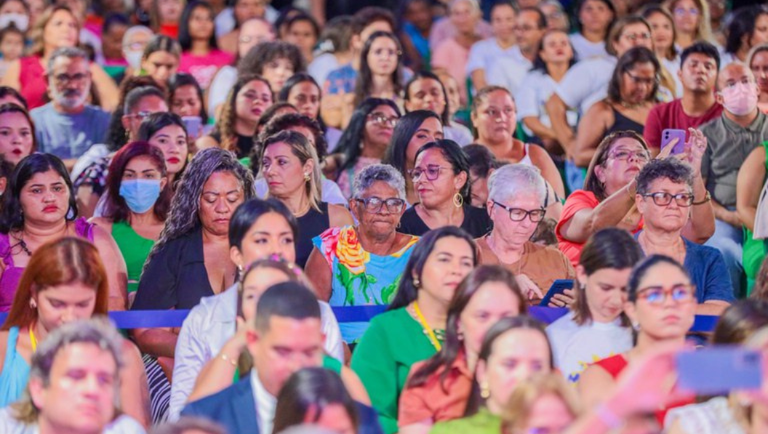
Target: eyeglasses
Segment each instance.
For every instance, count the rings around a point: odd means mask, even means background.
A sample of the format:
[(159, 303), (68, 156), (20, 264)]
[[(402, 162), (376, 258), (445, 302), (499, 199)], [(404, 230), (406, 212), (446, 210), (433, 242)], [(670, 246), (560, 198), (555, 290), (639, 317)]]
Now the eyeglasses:
[(654, 286), (641, 289), (637, 292), (638, 299), (642, 299), (653, 305), (660, 305), (664, 303), (669, 295), (675, 303), (685, 303), (693, 300), (695, 292), (695, 285), (678, 284), (670, 288), (664, 288), (660, 286)]
[(544, 217), (547, 211), (543, 208), (531, 210), (527, 210), (516, 208), (509, 207), (498, 202), (494, 200), (493, 203), (498, 206), (507, 211), (508, 211), (510, 220), (517, 222), (523, 221), (527, 216), (531, 222), (536, 223), (540, 222)]
[(387, 117), (386, 115), (379, 113), (375, 113), (368, 115), (368, 119), (381, 126), (390, 127), (394, 128), (396, 125), (399, 119), (398, 117)]
[(73, 75), (61, 74), (55, 75), (54, 78), (57, 83), (66, 85), (71, 82), (74, 83), (82, 83), (88, 76), (88, 74), (78, 73)]
[(668, 206), (672, 201), (674, 199), (677, 205), (683, 207), (690, 207), (694, 199), (694, 195), (690, 193), (680, 193), (673, 195), (669, 193), (665, 192), (656, 192), (652, 193), (642, 194), (643, 197), (651, 197), (654, 203), (658, 206)]
[(675, 8), (673, 12), (674, 12), (674, 14), (679, 16), (686, 15), (698, 16), (700, 12), (697, 8), (691, 8), (687, 9), (683, 8)]
[(148, 43), (138, 42), (131, 42), (133, 43), (124, 44), (123, 47), (126, 51), (143, 51), (143, 50), (147, 44)]
[(743, 77), (739, 80), (729, 80), (725, 83), (724, 88), (732, 88), (740, 84), (746, 85), (747, 86), (754, 85), (755, 83), (753, 78), (749, 77)]
[(648, 32), (640, 32), (642, 33), (638, 33), (626, 34), (622, 36), (622, 37), (634, 43), (635, 42), (639, 40), (640, 41), (647, 41), (651, 39), (651, 34)]
[(414, 183), (424, 174), (426, 175), (426, 179), (430, 181), (436, 180), (439, 176), (441, 170), (446, 170), (450, 168), (440, 166), (438, 165), (431, 164), (427, 165), (426, 169), (418, 168), (418, 167), (408, 171), (408, 174), (411, 178)]
[(146, 111), (140, 111), (140, 112), (133, 114), (127, 114), (124, 116), (131, 118), (136, 118), (140, 120), (138, 121), (142, 121), (146, 118), (152, 114), (152, 112)]
[(645, 162), (649, 161), (650, 157), (647, 151), (637, 151), (619, 150), (609, 154), (609, 157), (619, 161), (629, 161), (630, 158), (634, 158), (635, 161), (641, 162)]
[(393, 214), (400, 213), (405, 205), (405, 200), (398, 198), (392, 198), (384, 199), (374, 196), (366, 198), (355, 198), (356, 201), (363, 204), (366, 211), (370, 213), (379, 213), (385, 204), (388, 212)]
[(625, 74), (636, 84), (644, 84), (650, 86), (654, 86), (657, 82), (658, 84), (658, 78), (654, 76), (655, 77), (648, 78), (650, 77), (639, 77), (634, 75), (628, 71), (625, 71)]

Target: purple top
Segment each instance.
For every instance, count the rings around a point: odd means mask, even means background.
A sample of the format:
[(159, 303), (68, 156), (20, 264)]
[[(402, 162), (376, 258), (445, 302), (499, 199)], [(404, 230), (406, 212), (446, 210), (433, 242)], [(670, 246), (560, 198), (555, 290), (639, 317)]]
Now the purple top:
[[(9, 235), (0, 233), (0, 253), (5, 269), (0, 277), (0, 312), (9, 312), (20, 280), (25, 268), (15, 266), (13, 260), (13, 256), (11, 251), (16, 245), (11, 246)], [(82, 217), (75, 220), (75, 232), (77, 236), (84, 238), (93, 243), (93, 225), (87, 222), (85, 218)]]

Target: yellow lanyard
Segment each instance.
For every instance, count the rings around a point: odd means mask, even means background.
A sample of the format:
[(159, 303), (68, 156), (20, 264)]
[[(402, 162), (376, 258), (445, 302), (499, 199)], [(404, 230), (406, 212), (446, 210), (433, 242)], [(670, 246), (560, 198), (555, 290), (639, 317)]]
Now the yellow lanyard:
[(432, 328), (428, 324), (421, 311), (418, 305), (418, 302), (413, 302), (414, 310), (418, 318), (420, 323), (424, 329), (430, 341), (437, 351), (441, 351), (441, 345), (434, 332)]
[(34, 334), (32, 325), (31, 327), (30, 325), (29, 331), (29, 335), (33, 353), (36, 352), (37, 342), (37, 340)]

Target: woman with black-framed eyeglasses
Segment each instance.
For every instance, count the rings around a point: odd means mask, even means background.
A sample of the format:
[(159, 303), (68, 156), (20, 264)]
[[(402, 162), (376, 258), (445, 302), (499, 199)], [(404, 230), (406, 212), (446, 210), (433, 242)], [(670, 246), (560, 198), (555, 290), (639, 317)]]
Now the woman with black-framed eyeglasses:
[(698, 304), (697, 313), (707, 315), (719, 315), (734, 299), (734, 290), (722, 254), (714, 248), (693, 243), (681, 235), (683, 227), (687, 224), (694, 203), (693, 186), (693, 172), (690, 166), (674, 158), (650, 161), (638, 174), (635, 201), (638, 210), (644, 221), (643, 230), (635, 235), (646, 255), (657, 254), (669, 256), (684, 266), (697, 289), (695, 294)]
[(403, 214), (400, 230), (404, 233), (420, 236), (433, 229), (445, 226), (456, 226), (462, 228), (475, 238), (483, 236), (490, 231), (492, 224), (486, 212), (482, 208), (471, 207), (471, 195), (469, 175), (470, 170), (468, 158), (459, 145), (452, 140), (442, 139), (421, 146), (415, 156), (414, 168), (408, 172), (419, 201)]
[[(319, 300), (327, 301), (332, 306), (388, 305), (392, 302), (404, 270), (418, 237), (397, 232), (402, 214), (405, 210), (405, 181), (398, 171), (389, 165), (376, 164), (364, 168), (355, 178), (355, 195), (349, 202), (350, 209), (358, 222), (358, 226), (349, 225), (340, 227), (333, 227), (312, 239), (314, 247), (305, 267), (308, 278), (314, 283)], [(368, 322), (340, 323), (342, 338), (349, 343), (355, 343), (367, 328)]]
[[(531, 166), (517, 164), (503, 166), (492, 173), (488, 181), (489, 189), (487, 211), (493, 224), (493, 229), (489, 234), (476, 240), (480, 253), (480, 264), (500, 265), (513, 272), (523, 294), (532, 302), (540, 300), (555, 280), (562, 279), (575, 279), (575, 272), (567, 257), (557, 249), (540, 245), (529, 240), (546, 214), (547, 186), (538, 169)], [(564, 308), (569, 300), (565, 298), (554, 300), (552, 306)]]

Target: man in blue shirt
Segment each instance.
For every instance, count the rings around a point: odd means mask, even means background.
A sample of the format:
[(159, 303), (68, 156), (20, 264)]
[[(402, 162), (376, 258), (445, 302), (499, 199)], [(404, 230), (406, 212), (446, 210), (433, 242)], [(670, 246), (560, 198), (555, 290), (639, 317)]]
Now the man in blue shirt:
[(44, 106), (32, 110), (30, 114), (35, 124), (38, 151), (54, 154), (66, 162), (67, 168), (71, 169), (75, 162), (92, 144), (102, 142), (106, 135), (110, 118), (109, 113), (87, 103), (91, 88), (92, 80), (89, 61), (86, 53), (78, 48), (67, 47), (55, 50), (48, 61), (46, 74), (49, 91), (52, 101)]

